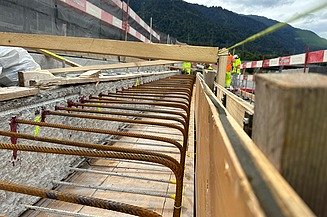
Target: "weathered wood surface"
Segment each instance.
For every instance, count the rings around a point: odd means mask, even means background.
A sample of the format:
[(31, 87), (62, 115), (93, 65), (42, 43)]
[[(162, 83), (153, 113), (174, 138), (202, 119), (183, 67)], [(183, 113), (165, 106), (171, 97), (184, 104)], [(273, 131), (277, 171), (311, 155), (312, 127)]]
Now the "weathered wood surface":
[(223, 94), (226, 94), (226, 108), (227, 110), (242, 128), (244, 124), (243, 122), (245, 112), (252, 114), (254, 113), (254, 106), (245, 101), (231, 92), (227, 90), (220, 85), (216, 84), (217, 90), (217, 98), (221, 101)]
[[(19, 75), (19, 83), (24, 85), (37, 87), (41, 87), (65, 85), (78, 84), (91, 83), (104, 82), (122, 80), (127, 79), (144, 77), (156, 75), (167, 74), (175, 72), (173, 71), (160, 72), (152, 73), (141, 73), (124, 75), (114, 76), (105, 76), (85, 78), (81, 77), (67, 78), (53, 76), (51, 73), (43, 73), (47, 71), (41, 70), (43, 71), (35, 72), (20, 72)], [(40, 76), (43, 76), (40, 80)]]
[(240, 92), (240, 96), (247, 98), (252, 102), (255, 102), (255, 94), (251, 93), (241, 90), (238, 92)]
[(18, 87), (0, 87), (0, 102), (12, 99), (20, 98), (24, 97), (31, 96), (38, 94), (39, 90), (36, 88)]
[(327, 216), (327, 126), (327, 76), (315, 74), (280, 74), (276, 75), (256, 75), (256, 101), (253, 131), (253, 140), (267, 156), (284, 177), (318, 216)]
[(218, 71), (216, 80), (217, 84), (222, 85), (220, 86), (225, 87), (225, 83), (226, 71), (228, 60), (228, 50), (222, 49), (220, 53), (218, 61), (219, 61), (218, 67)]
[(0, 45), (9, 46), (14, 46), (35, 49), (46, 49), (56, 51), (62, 51), (79, 52), (99, 54), (123, 56), (151, 59), (174, 60), (184, 61), (216, 63), (218, 52), (218, 47), (207, 47), (183, 45), (172, 45), (137, 42), (130, 42), (114, 40), (76, 37), (71, 37), (48, 35), (14, 33), (8, 33), (2, 32), (0, 35)]
[(196, 196), (197, 216), (286, 216), (291, 217), (300, 216), (313, 217), (314, 215), (306, 205), (248, 136), (242, 129), (214, 95), (213, 93), (205, 94), (203, 87), (197, 77), (196, 108), (196, 173)]
[(81, 72), (85, 71), (94, 70), (104, 70), (115, 69), (130, 68), (134, 68), (151, 66), (168, 65), (177, 63), (181, 63), (177, 61), (175, 61), (155, 60), (157, 61), (142, 61), (138, 62), (122, 63), (108, 64), (98, 65), (84, 66), (76, 67), (62, 68), (50, 69), (46, 70), (53, 74)]
[[(217, 113), (211, 104), (209, 98), (207, 97), (199, 80), (197, 78), (196, 91), (196, 136), (197, 140), (196, 149), (196, 211), (197, 216), (263, 216), (263, 213), (258, 202), (253, 193), (240, 164), (223, 130)], [(231, 208), (237, 204), (237, 208)]]

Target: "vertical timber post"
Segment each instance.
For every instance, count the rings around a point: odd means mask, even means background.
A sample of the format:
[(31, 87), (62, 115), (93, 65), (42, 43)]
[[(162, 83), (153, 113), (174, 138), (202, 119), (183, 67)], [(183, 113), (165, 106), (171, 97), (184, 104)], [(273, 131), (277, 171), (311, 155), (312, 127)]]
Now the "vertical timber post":
[(228, 56), (228, 50), (226, 49), (222, 49), (219, 54), (218, 65), (218, 69), (217, 84), (222, 85), (220, 86), (225, 87), (225, 79), (226, 71)]
[(299, 195), (308, 205), (317, 216), (324, 216), (327, 212), (327, 150), (327, 117), (326, 113), (327, 109), (327, 76), (316, 74), (306, 74), (262, 74), (256, 76), (256, 100), (254, 112), (253, 134), (252, 135), (253, 140), (265, 154)]

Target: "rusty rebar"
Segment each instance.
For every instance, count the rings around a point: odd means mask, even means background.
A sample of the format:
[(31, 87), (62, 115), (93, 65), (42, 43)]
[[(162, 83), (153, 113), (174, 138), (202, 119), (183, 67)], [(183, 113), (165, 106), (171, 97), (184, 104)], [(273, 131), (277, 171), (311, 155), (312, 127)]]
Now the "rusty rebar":
[[(32, 135), (21, 133), (10, 132), (4, 131), (0, 131), (0, 135), (10, 137), (20, 138), (29, 140), (45, 142), (70, 146), (77, 147), (87, 148), (101, 150), (109, 151), (122, 152), (137, 153), (135, 154), (151, 155), (160, 157), (168, 159), (175, 163), (179, 164), (180, 163), (173, 158), (167, 155), (156, 152), (153, 152), (140, 149), (136, 149), (126, 148), (111, 146), (104, 145), (92, 143), (88, 143), (76, 141), (46, 137), (43, 137)], [(21, 120), (20, 121), (22, 124), (23, 122), (27, 123), (27, 121)], [(40, 123), (42, 122), (38, 122), (36, 123)]]
[(140, 117), (156, 119), (170, 120), (175, 121), (181, 123), (186, 129), (186, 123), (184, 120), (171, 116), (163, 116), (155, 115), (140, 113), (129, 113), (125, 112), (107, 111), (103, 111), (86, 109), (72, 108), (60, 106), (56, 106), (55, 109), (56, 110), (61, 110), (79, 112), (90, 113), (101, 114), (105, 114), (116, 115), (125, 116)]
[[(184, 101), (169, 99), (160, 99), (152, 98), (142, 97), (134, 96), (136, 97), (120, 95), (110, 94), (105, 94), (101, 93), (100, 92), (99, 97), (105, 99), (116, 98), (120, 98), (136, 100), (148, 100), (162, 102), (168, 102), (181, 103), (186, 105), (187, 107), (189, 104), (189, 102), (188, 101)], [(171, 98), (173, 98), (172, 96)]]
[(119, 118), (104, 116), (87, 115), (83, 114), (69, 113), (54, 111), (46, 111), (48, 115), (53, 115), (62, 116), (79, 118), (92, 119), (98, 120), (111, 121), (127, 123), (131, 123), (145, 125), (164, 126), (164, 127), (173, 128), (179, 130), (185, 138), (187, 137), (185, 129), (177, 125), (168, 123), (158, 122), (151, 121), (139, 120), (123, 118)]
[(170, 98), (173, 97), (171, 98), (176, 98), (185, 100), (189, 100), (189, 97), (185, 96), (186, 95), (172, 94), (156, 93), (144, 94), (146, 93), (134, 93), (120, 92), (116, 92), (118, 93), (113, 93), (115, 94), (123, 96), (137, 96), (154, 97)]
[(83, 100), (83, 103), (80, 103), (70, 102), (70, 106), (79, 107), (90, 107), (101, 108), (112, 109), (127, 110), (140, 111), (144, 112), (161, 113), (165, 114), (176, 115), (182, 117), (187, 123), (188, 117), (183, 112), (167, 110), (158, 109), (142, 108), (133, 107), (119, 106), (108, 105), (92, 103), (85, 103)]
[[(105, 209), (133, 215), (138, 216), (158, 217), (162, 216), (154, 212), (141, 207), (136, 206), (123, 203), (86, 196), (70, 193), (61, 192), (53, 190), (49, 190), (47, 189), (34, 187), (32, 186), (19, 184), (2, 180), (0, 180), (0, 189), (2, 190), (24, 194), (45, 198), (62, 201), (89, 206)], [(5, 144), (0, 144), (0, 148), (13, 149), (9, 148), (6, 148)]]
[(120, 101), (114, 102), (105, 100), (101, 100), (101, 98), (97, 99), (99, 100), (85, 100), (85, 102), (98, 103), (105, 103), (122, 104), (131, 104), (136, 105), (134, 104), (143, 105), (149, 105), (165, 107), (178, 108), (182, 109), (183, 110), (188, 114), (189, 112), (189, 108), (186, 106), (181, 104), (175, 103), (166, 103), (152, 102), (148, 102), (130, 101)]
[[(179, 164), (177, 165), (169, 160), (155, 156), (146, 155), (138, 154), (110, 152), (104, 151), (82, 150), (77, 150), (58, 148), (43, 147), (26, 145), (8, 144), (0, 143), (0, 148), (3, 149), (24, 151), (56, 154), (73, 155), (88, 157), (99, 157), (106, 158), (127, 159), (139, 161), (154, 162), (166, 166), (171, 169), (174, 173), (176, 178), (176, 196), (174, 206), (174, 216), (180, 216), (182, 189), (182, 183), (181, 181), (183, 176), (181, 168)], [(45, 198), (57, 199), (65, 201), (66, 198), (64, 194), (52, 197), (46, 194), (39, 194), (41, 195), (47, 197)], [(25, 187), (22, 191), (29, 195), (33, 195), (33, 188), (31, 192), (29, 189)], [(132, 206), (130, 210), (118, 209), (122, 212), (130, 213), (134, 210)], [(107, 208), (107, 207), (96, 204), (91, 204), (100, 208)], [(12, 188), (6, 189), (10, 191), (14, 191), (18, 189)], [(79, 203), (81, 201), (75, 200), (71, 202)], [(5, 186), (0, 185), (1, 188)], [(116, 208), (107, 206), (110, 208)], [(135, 215), (140, 215), (139, 213)]]

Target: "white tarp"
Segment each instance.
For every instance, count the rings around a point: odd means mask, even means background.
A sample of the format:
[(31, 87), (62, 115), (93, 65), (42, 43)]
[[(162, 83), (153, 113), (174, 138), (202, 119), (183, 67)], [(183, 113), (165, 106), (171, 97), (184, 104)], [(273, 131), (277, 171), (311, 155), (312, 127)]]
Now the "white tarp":
[(0, 46), (0, 86), (17, 86), (18, 84), (18, 72), (23, 71), (25, 71), (40, 70), (41, 68), (39, 64), (37, 64), (31, 56), (25, 49), (17, 47), (12, 47)]

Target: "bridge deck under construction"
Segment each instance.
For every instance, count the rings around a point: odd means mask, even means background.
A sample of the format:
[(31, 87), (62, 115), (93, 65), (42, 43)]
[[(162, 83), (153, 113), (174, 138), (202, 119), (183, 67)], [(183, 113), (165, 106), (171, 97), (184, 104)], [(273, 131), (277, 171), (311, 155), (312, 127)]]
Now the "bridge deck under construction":
[[(41, 121), (25, 120), (21, 118), (13, 117), (11, 121), (11, 132), (1, 131), (0, 135), (23, 139), (75, 147), (71, 149), (51, 149), (52, 147), (31, 146), (24, 149), (22, 145), (16, 146), (13, 150), (27, 150), (46, 153), (62, 154), (73, 153), (83, 157), (76, 167), (66, 167), (72, 173), (65, 179), (51, 181), (55, 192), (46, 191), (44, 198), (33, 205), (25, 205), (28, 210), (21, 216), (60, 216), (64, 215), (77, 216), (126, 216), (131, 214), (145, 216), (176, 216), (181, 214), (185, 216), (193, 215), (194, 164), (193, 157), (194, 144), (193, 135), (194, 122), (192, 101), (194, 77), (174, 76), (169, 78), (143, 85), (116, 93), (102, 93), (98, 96), (82, 97), (79, 102), (68, 101), (66, 106), (56, 106), (54, 110), (42, 110)], [(68, 140), (38, 135), (39, 127), (53, 128), (63, 130), (67, 133), (78, 132), (89, 133), (91, 141), (93, 133), (107, 135), (101, 144), (89, 143), (75, 139)], [(93, 121), (89, 126), (66, 125), (52, 122), (51, 116), (59, 116), (81, 121), (85, 119)], [(118, 122), (122, 125), (116, 130), (97, 129), (92, 126), (98, 121)], [(36, 126), (33, 136), (16, 130), (18, 124)], [(18, 190), (26, 187), (16, 186), (10, 186), (13, 191), (39, 196), (38, 189)], [(114, 201), (111, 210), (100, 208), (106, 208), (97, 199)], [(182, 197), (184, 201), (181, 205)]]

